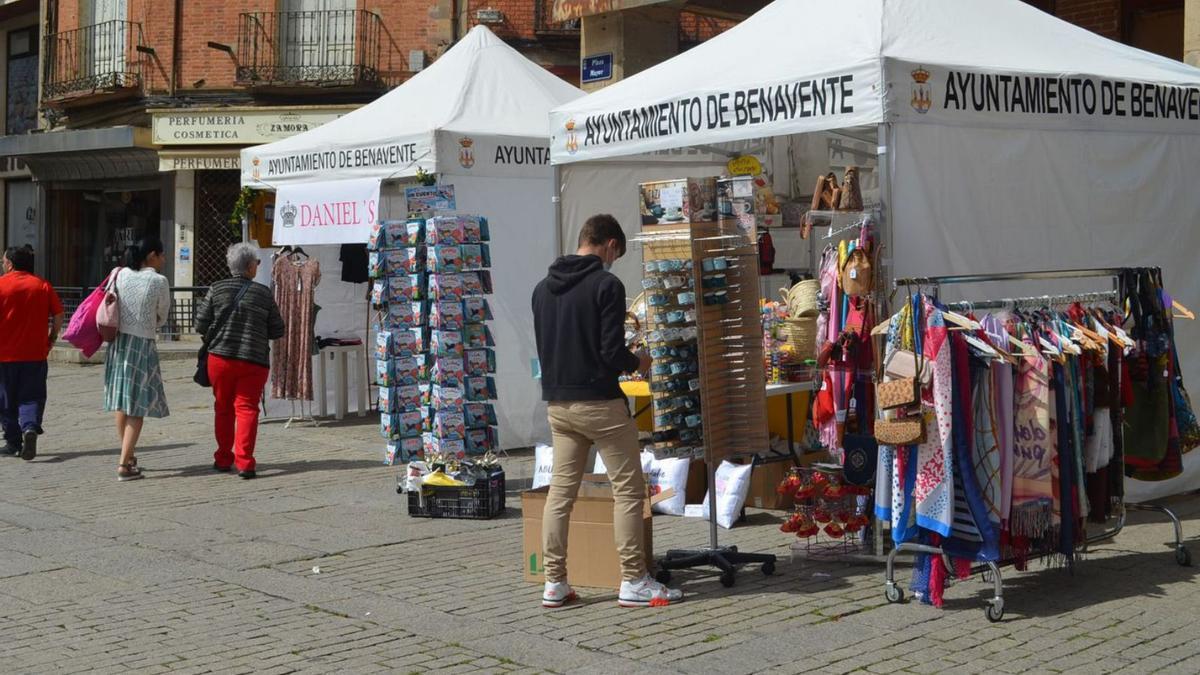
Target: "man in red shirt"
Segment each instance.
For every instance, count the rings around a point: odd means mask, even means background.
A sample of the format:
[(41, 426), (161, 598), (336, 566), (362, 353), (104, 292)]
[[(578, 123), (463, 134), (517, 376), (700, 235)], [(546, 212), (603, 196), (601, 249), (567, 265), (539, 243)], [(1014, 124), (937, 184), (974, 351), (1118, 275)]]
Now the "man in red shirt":
[(31, 460), (36, 456), (38, 435), (43, 433), (42, 424), (47, 396), (48, 354), (62, 327), (63, 309), (59, 298), (51, 285), (33, 274), (34, 257), (32, 247), (8, 247), (0, 261), (3, 273), (0, 277), (0, 419), (6, 445), (0, 453)]

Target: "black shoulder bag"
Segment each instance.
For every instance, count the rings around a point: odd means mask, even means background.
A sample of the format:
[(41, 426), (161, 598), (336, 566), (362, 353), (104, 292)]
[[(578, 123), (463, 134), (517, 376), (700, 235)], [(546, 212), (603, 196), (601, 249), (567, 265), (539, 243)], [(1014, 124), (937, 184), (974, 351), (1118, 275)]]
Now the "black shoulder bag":
[(224, 326), (238, 305), (253, 282), (245, 281), (232, 303), (227, 307), (219, 318), (209, 329), (204, 337), (203, 342), (197, 356), (197, 366), (192, 380), (199, 385), (207, 388), (212, 386), (208, 371), (208, 346)]

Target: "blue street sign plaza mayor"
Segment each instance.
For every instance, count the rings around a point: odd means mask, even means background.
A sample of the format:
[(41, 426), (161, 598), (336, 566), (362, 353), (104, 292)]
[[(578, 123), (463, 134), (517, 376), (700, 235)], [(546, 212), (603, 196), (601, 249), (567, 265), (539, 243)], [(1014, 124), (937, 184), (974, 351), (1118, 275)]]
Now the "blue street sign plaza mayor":
[(610, 53), (584, 57), (581, 64), (581, 83), (587, 83), (611, 79), (612, 75), (613, 56), (611, 52)]

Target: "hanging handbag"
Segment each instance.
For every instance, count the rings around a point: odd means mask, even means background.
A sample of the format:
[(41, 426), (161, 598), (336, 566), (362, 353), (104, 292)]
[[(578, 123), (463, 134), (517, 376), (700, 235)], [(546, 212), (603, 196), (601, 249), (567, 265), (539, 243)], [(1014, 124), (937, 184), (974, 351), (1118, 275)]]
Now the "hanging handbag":
[(923, 444), (926, 440), (926, 425), (923, 415), (916, 414), (907, 417), (896, 419), (884, 419), (876, 420), (874, 430), (875, 437), (880, 444), (891, 446), (907, 446)]
[[(921, 379), (914, 376), (881, 382), (876, 385), (876, 396), (880, 409), (889, 410), (909, 406), (919, 406), (921, 399)], [(925, 361), (922, 349), (918, 348), (915, 352), (915, 373), (923, 373), (925, 369), (924, 365)], [(920, 309), (911, 310), (914, 335), (918, 335), (920, 331)]]
[(873, 289), (874, 281), (874, 273), (871, 258), (867, 251), (863, 248), (857, 248), (849, 253), (839, 275), (839, 282), (842, 289), (848, 296), (859, 297), (870, 294)]
[[(857, 433), (845, 433), (843, 439), (843, 474), (847, 483), (863, 487), (873, 485), (878, 461), (878, 441), (869, 432), (867, 414), (861, 409), (856, 409)], [(851, 379), (853, 388), (858, 376), (857, 366)]]
[(96, 310), (96, 326), (102, 340), (111, 343), (115, 341), (120, 331), (120, 302), (117, 287), (117, 279), (121, 268), (117, 268), (110, 276), (105, 288), (104, 296)]
[(193, 379), (195, 383), (203, 387), (207, 388), (212, 386), (208, 371), (208, 346), (220, 331), (242, 299), (253, 282), (247, 280), (243, 284), (234, 300), (223, 312), (216, 322), (209, 329), (204, 337), (197, 355), (197, 364)]

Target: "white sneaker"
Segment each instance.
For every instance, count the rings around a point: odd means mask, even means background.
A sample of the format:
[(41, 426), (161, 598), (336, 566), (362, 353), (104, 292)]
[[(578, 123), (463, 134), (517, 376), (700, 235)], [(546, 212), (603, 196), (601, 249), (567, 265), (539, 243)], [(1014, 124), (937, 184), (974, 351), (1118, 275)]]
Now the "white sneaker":
[(620, 590), (618, 602), (621, 607), (661, 607), (682, 600), (683, 594), (679, 589), (671, 589), (653, 579), (651, 575), (647, 574), (635, 582), (623, 581)]
[(561, 607), (566, 603), (576, 599), (576, 594), (567, 582), (551, 582), (547, 581), (544, 586), (544, 590), (542, 602), (543, 607), (550, 608), (557, 608)]

